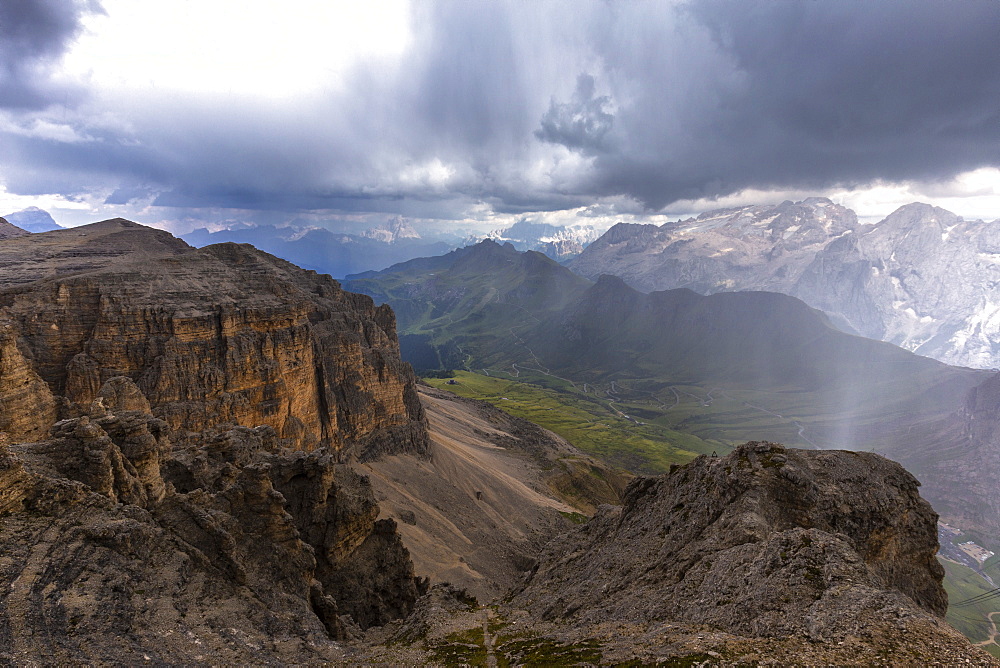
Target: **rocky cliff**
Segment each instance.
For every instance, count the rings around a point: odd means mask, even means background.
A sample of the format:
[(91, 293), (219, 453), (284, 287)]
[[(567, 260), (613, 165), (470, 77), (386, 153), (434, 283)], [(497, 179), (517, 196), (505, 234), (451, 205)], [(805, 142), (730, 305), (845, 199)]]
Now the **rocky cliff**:
[(701, 626), (704, 638), (717, 631), (713, 649), (716, 657), (732, 656), (737, 647), (779, 663), (782, 656), (793, 662), (918, 664), (940, 659), (989, 661), (966, 644), (942, 619), (948, 602), (941, 584), (944, 573), (936, 561), (936, 514), (917, 492), (918, 482), (901, 467), (876, 455), (838, 451), (794, 451), (769, 443), (748, 443), (724, 458), (702, 457), (661, 477), (636, 479), (628, 488), (621, 508), (607, 507), (585, 526), (551, 545), (511, 606), (530, 610), (537, 619), (580, 627), (674, 623)]
[(692, 219), (657, 226), (618, 225), (590, 246), (568, 266), (590, 279), (604, 273), (618, 275), (635, 288), (646, 291), (686, 287), (703, 294), (725, 291), (766, 290), (789, 294), (829, 313), (841, 327), (868, 337), (884, 340), (951, 364), (985, 368), (1000, 367), (1000, 308), (991, 294), (1000, 280), (999, 242), (996, 224), (965, 220), (943, 209), (920, 203), (905, 205), (875, 225), (860, 225), (852, 211), (821, 197), (785, 203), (775, 206), (753, 206), (709, 212)]
[(175, 446), (168, 424), (141, 410), (144, 400), (131, 380), (119, 376), (108, 383), (114, 388), (102, 394), (112, 411), (96, 401), (90, 414), (55, 423), (50, 439), (0, 448), (0, 542), (4, 547), (0, 584), (7, 593), (0, 604), (0, 657), (11, 663), (245, 663), (343, 660), (342, 651), (328, 639), (346, 639), (352, 632), (408, 614), (423, 589), (391, 520), (377, 520), (378, 510), (367, 480), (337, 461), (328, 448), (308, 453), (284, 449), (273, 427), (207, 429), (198, 445)]
[(410, 368), (399, 360), (393, 313), (365, 297), (344, 292), (336, 282), (244, 246), (227, 244), (196, 250), (167, 234), (120, 219), (83, 227), (5, 239), (0, 245), (0, 540), (0, 586), (10, 593), (0, 602), (0, 654), (7, 662), (186, 663), (196, 661), (232, 663), (342, 661), (343, 649), (331, 642), (408, 614), (424, 587), (391, 519), (382, 519), (369, 481), (342, 462), (399, 452), (426, 455), (427, 427)]
[[(399, 361), (394, 316), (387, 307), (375, 308), (369, 298), (345, 292), (331, 278), (306, 271), (247, 246), (224, 244), (196, 250), (167, 234), (122, 220), (113, 220), (74, 229), (8, 239), (0, 247), (0, 362), (7, 371), (0, 379), (0, 427), (13, 440), (36, 439), (47, 431), (55, 414), (66, 419), (86, 412), (108, 379), (121, 375), (132, 379), (149, 402), (154, 415), (166, 422), (176, 442), (221, 424), (273, 427), (284, 445), (306, 451), (324, 446), (363, 458), (392, 449), (422, 450), (426, 443), (426, 428), (409, 367)], [(34, 403), (43, 409), (26, 413), (23, 408)]]

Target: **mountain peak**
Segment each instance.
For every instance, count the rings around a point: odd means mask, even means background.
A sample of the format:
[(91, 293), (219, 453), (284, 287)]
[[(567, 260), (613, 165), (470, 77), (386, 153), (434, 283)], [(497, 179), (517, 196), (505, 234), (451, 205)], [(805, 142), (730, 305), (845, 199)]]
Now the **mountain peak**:
[(406, 219), (401, 216), (397, 216), (390, 219), (384, 224), (378, 227), (371, 228), (362, 233), (362, 236), (368, 238), (387, 243), (392, 243), (402, 239), (421, 239), (419, 234)]
[(63, 228), (57, 224), (47, 212), (35, 206), (31, 206), (22, 210), (8, 214), (5, 217), (9, 222), (28, 232), (34, 233), (38, 233), (56, 230)]

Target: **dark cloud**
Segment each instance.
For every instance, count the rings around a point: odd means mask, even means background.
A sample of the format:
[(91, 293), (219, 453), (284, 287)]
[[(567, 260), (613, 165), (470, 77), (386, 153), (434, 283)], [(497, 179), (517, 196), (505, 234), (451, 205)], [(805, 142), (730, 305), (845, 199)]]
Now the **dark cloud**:
[[(66, 121), (85, 141), (61, 142), (39, 131), (3, 134), (4, 182), (11, 192), (74, 192), (103, 187), (110, 205), (155, 195), (160, 206), (355, 211), (448, 218), (481, 201), (504, 213), (579, 207), (602, 197), (634, 198), (653, 210), (680, 199), (724, 196), (743, 189), (822, 189), (887, 180), (941, 180), (967, 169), (1000, 163), (1000, 3), (986, 0), (905, 0), (815, 2), (783, 0), (695, 0), (682, 4), (655, 2), (443, 2), (414, 2), (413, 42), (398, 63), (367, 59), (351, 72), (343, 86), (306, 100), (262, 102), (259, 98), (171, 94), (111, 97), (108, 108), (81, 107)], [(0, 107), (41, 107), (52, 95), (47, 70), (77, 33), (83, 13), (97, 9), (94, 3), (51, 0), (1, 0), (0, 5)]]
[(606, 150), (605, 137), (612, 128), (615, 117), (605, 109), (612, 104), (609, 96), (595, 97), (595, 78), (588, 74), (580, 74), (577, 80), (577, 86), (571, 101), (567, 103), (558, 103), (553, 99), (548, 110), (541, 119), (541, 127), (533, 133), (540, 140), (557, 144), (587, 153), (598, 153)]
[(657, 122), (656, 100), (645, 100), (647, 90), (655, 90), (657, 73), (650, 71), (630, 117), (617, 119), (630, 147), (599, 163), (594, 187), (602, 192), (629, 192), (656, 208), (679, 198), (725, 195), (743, 188), (830, 188), (836, 185), (863, 185), (876, 180), (942, 179), (964, 170), (1000, 163), (1000, 51), (996, 42), (1000, 29), (1000, 2), (880, 1), (806, 2), (729, 0), (703, 0), (685, 5), (688, 20), (709, 30), (716, 53), (723, 59), (687, 101), (702, 117), (688, 120), (686, 130), (693, 142), (679, 142)]
[(76, 99), (82, 91), (78, 88), (68, 88), (54, 85), (49, 78), (51, 64), (62, 55), (81, 29), (81, 20), (85, 14), (102, 11), (98, 0), (3, 0), (0, 4), (0, 108), (42, 108), (53, 102), (68, 102), (71, 98)]

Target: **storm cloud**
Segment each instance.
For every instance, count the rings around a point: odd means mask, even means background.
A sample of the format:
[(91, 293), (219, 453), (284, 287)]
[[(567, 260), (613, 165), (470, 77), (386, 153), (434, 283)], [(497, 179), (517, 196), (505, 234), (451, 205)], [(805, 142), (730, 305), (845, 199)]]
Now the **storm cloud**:
[(256, 209), (378, 211), (444, 218), (460, 217), (469, 206), (485, 203), (497, 211), (522, 212), (586, 206), (604, 198), (655, 211), (677, 200), (720, 197), (744, 190), (826, 189), (884, 181), (947, 180), (960, 172), (1000, 163), (1000, 3), (935, 1), (829, 2), (702, 0), (672, 4), (657, 2), (414, 2), (411, 41), (400, 58), (360, 60), (341, 82), (296, 98), (256, 98), (252, 92), (185, 93), (158, 90), (100, 91), (61, 100), (53, 94), (52, 67), (78, 33), (82, 14), (100, 9), (94, 2), (18, 1), (0, 3), (0, 107), (5, 109), (0, 135), (6, 163), (2, 177), (8, 191), (20, 193), (106, 191), (111, 204), (142, 197), (160, 206)]
[(535, 136), (541, 140), (562, 145), (568, 148), (589, 152), (599, 153), (605, 151), (604, 138), (613, 127), (614, 116), (605, 109), (610, 105), (610, 96), (594, 97), (595, 79), (587, 74), (581, 74), (577, 81), (577, 88), (570, 103), (561, 103), (551, 102), (549, 109), (541, 119), (541, 128), (535, 131)]
[(76, 98), (82, 93), (78, 87), (58, 85), (50, 80), (51, 68), (81, 29), (81, 19), (86, 13), (101, 12), (98, 0), (4, 0), (0, 5), (0, 108), (41, 108), (55, 101), (68, 101), (70, 95)]

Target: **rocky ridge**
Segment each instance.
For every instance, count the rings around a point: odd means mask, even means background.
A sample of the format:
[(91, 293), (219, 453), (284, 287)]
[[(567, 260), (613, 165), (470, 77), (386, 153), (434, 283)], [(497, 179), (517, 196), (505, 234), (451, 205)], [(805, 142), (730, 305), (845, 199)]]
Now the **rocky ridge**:
[[(177, 441), (222, 424), (271, 426), (287, 446), (305, 450), (328, 446), (345, 456), (372, 457), (380, 450), (425, 448), (426, 431), (410, 368), (399, 360), (393, 312), (387, 307), (375, 308), (369, 298), (345, 292), (331, 278), (306, 271), (247, 246), (226, 243), (197, 250), (167, 234), (120, 219), (82, 227), (7, 240), (0, 248), (0, 345), (6, 353), (0, 363), (11, 370), (0, 379), (0, 428), (13, 440), (32, 440), (47, 432), (55, 414), (66, 419), (86, 411), (109, 378), (129, 376), (149, 401), (153, 414), (167, 423)], [(26, 413), (22, 408), (33, 403), (44, 410)]]
[[(744, 660), (801, 661), (806, 656), (824, 663), (928, 665), (936, 660), (988, 662), (989, 658), (968, 646), (962, 637), (942, 621), (948, 600), (941, 586), (943, 570), (937, 562), (936, 514), (917, 492), (918, 482), (898, 465), (872, 454), (837, 451), (798, 451), (767, 443), (748, 443), (724, 458), (702, 457), (663, 476), (633, 480), (620, 508), (606, 507), (589, 523), (549, 545), (536, 568), (509, 605), (557, 628), (626, 625), (636, 632), (669, 622), (705, 627), (703, 638), (713, 631), (723, 632), (709, 643), (716, 658), (733, 657), (738, 646)], [(665, 660), (663, 646), (648, 648), (644, 660)], [(804, 656), (797, 647), (803, 639), (812, 645)]]
[(697, 217), (660, 226), (618, 223), (568, 264), (576, 272), (593, 280), (602, 274), (615, 274), (634, 287), (645, 292), (685, 287), (702, 294), (733, 290), (756, 290), (781, 292), (802, 273), (813, 258), (830, 240), (858, 231), (860, 227), (855, 213), (824, 198), (811, 198), (798, 203), (787, 201), (777, 206), (751, 206), (707, 212)]
[(4, 218), (0, 217), (0, 239), (12, 238), (29, 234), (29, 232), (18, 227), (9, 222)]
[(752, 206), (708, 212), (696, 218), (656, 226), (618, 224), (569, 263), (572, 269), (591, 279), (605, 273), (619, 276), (638, 290), (649, 291), (686, 287), (706, 295), (722, 291), (767, 290), (791, 295), (827, 312), (843, 329), (890, 342), (950, 364), (985, 368), (1000, 367), (1000, 308), (990, 295), (999, 278), (997, 224), (966, 220), (940, 208), (918, 203), (906, 205), (874, 225), (860, 225), (854, 212), (823, 198), (810, 198), (800, 202), (784, 202), (776, 206)]

